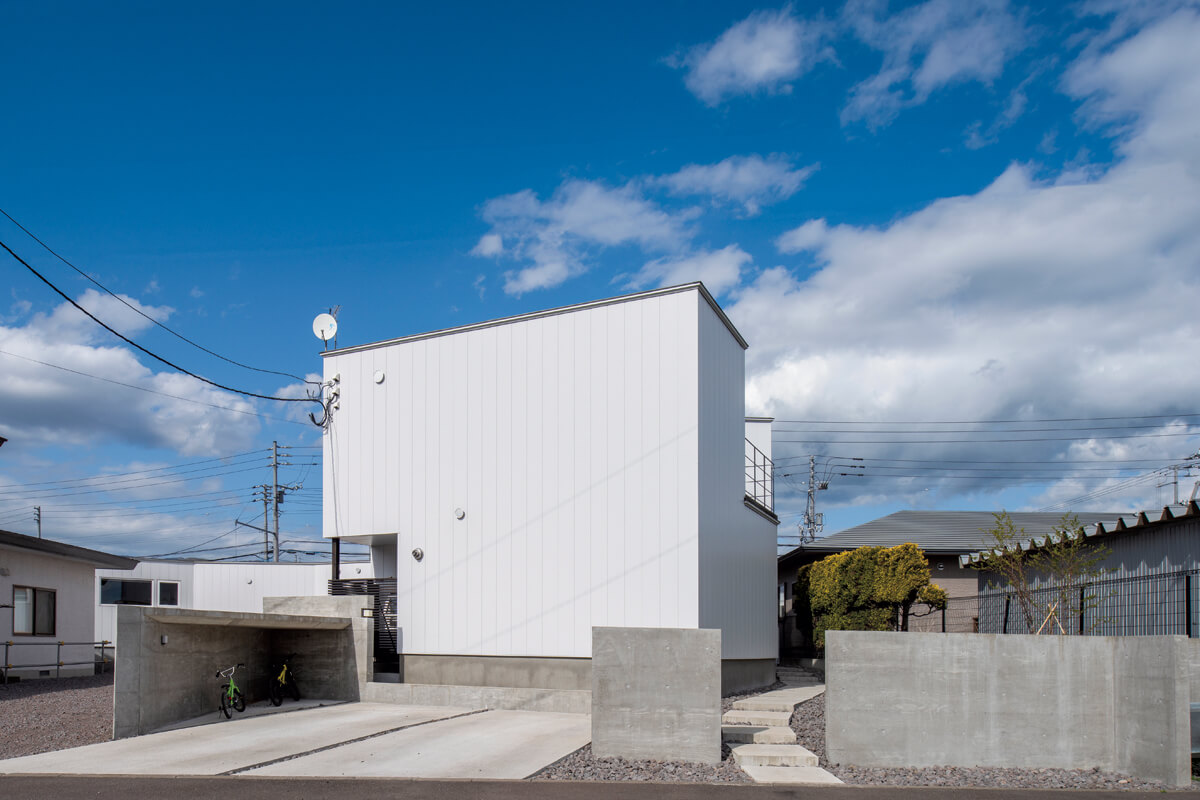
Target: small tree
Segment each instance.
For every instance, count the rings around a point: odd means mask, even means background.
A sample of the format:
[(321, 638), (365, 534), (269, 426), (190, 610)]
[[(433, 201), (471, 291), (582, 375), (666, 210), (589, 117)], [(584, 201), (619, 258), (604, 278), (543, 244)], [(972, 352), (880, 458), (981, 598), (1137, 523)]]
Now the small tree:
[[(813, 622), (813, 639), (818, 649), (823, 649), (825, 630), (907, 630), (910, 617), (926, 615), (946, 606), (946, 592), (930, 582), (928, 564), (921, 550), (914, 544), (908, 543), (891, 548), (865, 547), (833, 555), (801, 569), (799, 576), (801, 586), (807, 584)], [(918, 604), (927, 609), (921, 614), (913, 610)]]
[[(1096, 593), (1089, 585), (1102, 577), (1105, 571), (1102, 564), (1111, 551), (1108, 547), (1087, 542), (1083, 527), (1076, 516), (1066, 513), (1044, 538), (1030, 537), (1023, 528), (1018, 528), (1008, 513), (1003, 511), (995, 513), (995, 525), (985, 531), (991, 538), (980, 561), (970, 566), (995, 573), (999, 580), (989, 580), (988, 587), (1006, 591), (1014, 598), (1027, 630), (1032, 633), (1044, 628), (1053, 619), (1055, 624), (1049, 630), (1065, 633), (1062, 618), (1075, 618), (1099, 604)], [(1049, 589), (1046, 603), (1039, 598), (1038, 583)], [(1093, 619), (1093, 626), (1101, 621)]]

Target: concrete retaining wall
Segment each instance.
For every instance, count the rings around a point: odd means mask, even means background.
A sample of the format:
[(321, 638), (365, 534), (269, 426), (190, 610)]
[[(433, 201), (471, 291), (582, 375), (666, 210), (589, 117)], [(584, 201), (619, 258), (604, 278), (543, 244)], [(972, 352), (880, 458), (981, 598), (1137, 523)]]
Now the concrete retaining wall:
[(826, 744), (830, 761), (865, 766), (962, 766), (1100, 768), (1179, 785), (1190, 785), (1189, 682), (1196, 646), (1183, 637), (1089, 637), (829, 631), (826, 648)]
[(147, 733), (171, 723), (218, 711), (221, 681), (215, 677), (216, 671), (240, 662), (246, 665), (234, 675), (248, 702), (265, 699), (270, 666), (275, 659), (296, 651), (296, 666), (303, 695), (333, 700), (357, 700), (360, 695), (360, 665), (370, 652), (356, 648), (356, 637), (350, 619), (120, 606), (118, 613), (117, 634), (119, 643), (114, 700), (114, 739)]
[(339, 618), (350, 622), (335, 642), (326, 642), (323, 636), (301, 629), (277, 633), (276, 649), (280, 655), (297, 654), (294, 664), (302, 692), (312, 697), (359, 699), (367, 682), (373, 677), (374, 620), (361, 615), (362, 607), (373, 608), (372, 598), (357, 596), (293, 596), (289, 597), (264, 597), (263, 613)]
[(593, 627), (592, 651), (592, 751), (597, 756), (718, 763), (721, 755), (721, 631), (702, 629), (630, 628)]
[(413, 684), (524, 688), (591, 691), (591, 659), (575, 658), (422, 655), (406, 654), (401, 656), (402, 681)]
[(478, 708), (588, 714), (591, 710), (591, 690), (578, 690), (461, 685), (438, 685), (372, 682), (366, 685), (362, 697), (365, 702), (390, 703), (405, 705), (439, 705)]

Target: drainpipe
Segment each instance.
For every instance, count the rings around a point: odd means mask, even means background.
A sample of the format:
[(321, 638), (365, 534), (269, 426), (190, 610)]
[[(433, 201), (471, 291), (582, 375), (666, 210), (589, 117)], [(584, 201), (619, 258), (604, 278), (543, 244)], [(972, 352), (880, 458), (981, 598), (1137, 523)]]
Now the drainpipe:
[(340, 577), (340, 538), (334, 537), (332, 540), (332, 563), (331, 568), (332, 572), (331, 579), (337, 581)]

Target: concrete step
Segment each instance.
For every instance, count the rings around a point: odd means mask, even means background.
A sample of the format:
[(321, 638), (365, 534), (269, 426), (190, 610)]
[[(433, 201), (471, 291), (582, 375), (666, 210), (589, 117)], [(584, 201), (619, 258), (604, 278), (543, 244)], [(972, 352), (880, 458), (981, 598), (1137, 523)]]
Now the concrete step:
[(791, 711), (752, 711), (732, 710), (724, 713), (721, 722), (725, 725), (734, 725), (738, 724), (769, 727), (788, 727), (791, 716)]
[(765, 696), (735, 701), (732, 706), (732, 710), (747, 711), (783, 711), (790, 712), (794, 710), (795, 702), (785, 698), (773, 698)]
[(756, 783), (786, 785), (818, 785), (841, 784), (842, 781), (822, 768), (814, 766), (791, 767), (775, 766), (746, 766), (741, 769)]
[(817, 756), (805, 748), (796, 744), (759, 744), (751, 743), (731, 746), (732, 757), (739, 766), (815, 767), (819, 764)]
[(725, 742), (736, 743), (775, 744), (796, 744), (796, 733), (789, 727), (773, 727), (742, 725), (723, 725), (722, 730), (722, 737)]

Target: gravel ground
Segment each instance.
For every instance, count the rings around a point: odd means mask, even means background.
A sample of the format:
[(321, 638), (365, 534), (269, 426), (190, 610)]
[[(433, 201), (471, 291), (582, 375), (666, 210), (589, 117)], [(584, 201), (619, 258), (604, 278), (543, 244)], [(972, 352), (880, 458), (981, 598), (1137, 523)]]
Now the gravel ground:
[(848, 784), (863, 785), (972, 787), (1058, 789), (1119, 789), (1159, 791), (1173, 790), (1160, 782), (1135, 779), (1126, 775), (1089, 770), (998, 768), (977, 767), (873, 768), (828, 763), (825, 752), (825, 697), (821, 695), (798, 706), (790, 721), (798, 742), (819, 757), (821, 766)]
[(671, 762), (594, 757), (589, 744), (531, 776), (532, 780), (607, 781), (690, 783), (752, 783), (749, 777), (731, 760), (729, 747), (723, 744), (721, 764), (713, 765), (685, 762)]
[(113, 677), (111, 673), (106, 675), (72, 678), (31, 680), (0, 687), (0, 758), (9, 758), (63, 749), (111, 740), (113, 719)]
[[(686, 762), (668, 762), (645, 760), (628, 760), (620, 758), (598, 758), (593, 755), (589, 744), (531, 776), (533, 780), (637, 781), (648, 782), (717, 783), (751, 783), (750, 779), (731, 759), (729, 745), (722, 744), (722, 762), (718, 765), (708, 765)], [(781, 681), (770, 686), (722, 698), (722, 713), (729, 710), (735, 701), (785, 686)]]

